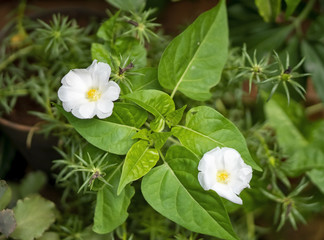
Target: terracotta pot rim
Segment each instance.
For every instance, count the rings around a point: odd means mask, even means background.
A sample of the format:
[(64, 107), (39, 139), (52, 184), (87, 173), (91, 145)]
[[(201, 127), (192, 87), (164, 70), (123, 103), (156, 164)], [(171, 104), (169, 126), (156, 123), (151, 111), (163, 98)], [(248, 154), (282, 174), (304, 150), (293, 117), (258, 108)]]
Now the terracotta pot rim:
[(22, 131), (26, 132), (30, 132), (32, 130), (38, 130), (39, 128), (35, 126), (30, 126), (17, 123), (10, 121), (4, 118), (1, 118), (0, 116), (0, 124), (1, 124), (8, 127), (16, 129)]

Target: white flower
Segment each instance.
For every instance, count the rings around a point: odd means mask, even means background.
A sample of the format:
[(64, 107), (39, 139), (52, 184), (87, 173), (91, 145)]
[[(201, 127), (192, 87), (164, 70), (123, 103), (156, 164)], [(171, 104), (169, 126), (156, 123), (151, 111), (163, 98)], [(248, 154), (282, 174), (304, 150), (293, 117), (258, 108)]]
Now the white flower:
[(113, 102), (119, 98), (120, 88), (115, 82), (109, 80), (111, 69), (108, 64), (94, 60), (92, 64), (86, 69), (74, 69), (69, 71), (63, 78), (61, 82), (62, 84), (58, 91), (58, 98), (62, 101), (64, 110), (71, 113), (78, 118), (83, 119), (93, 118), (96, 114), (99, 118), (108, 118), (112, 113), (114, 105)]
[(249, 183), (252, 177), (252, 168), (248, 165), (246, 165), (238, 152), (234, 149), (225, 147), (221, 148), (217, 147), (206, 153), (205, 153), (199, 163), (198, 170), (200, 171), (198, 175), (198, 179), (200, 183), (204, 190), (213, 190), (218, 193), (218, 195), (238, 204), (242, 204), (242, 199), (238, 195), (244, 188), (249, 187)]

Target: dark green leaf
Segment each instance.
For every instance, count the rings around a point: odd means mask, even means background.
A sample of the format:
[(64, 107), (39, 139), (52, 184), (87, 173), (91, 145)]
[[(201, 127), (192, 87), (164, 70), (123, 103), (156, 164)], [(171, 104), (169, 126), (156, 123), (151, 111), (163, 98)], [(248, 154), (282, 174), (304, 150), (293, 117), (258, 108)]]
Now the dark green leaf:
[(201, 106), (192, 109), (187, 113), (185, 126), (175, 126), (172, 130), (173, 135), (177, 137), (183, 145), (195, 153), (201, 158), (205, 152), (217, 147), (228, 147), (236, 149), (239, 152), (246, 164), (257, 170), (261, 170), (261, 168), (255, 163), (250, 154), (244, 138), (235, 125), (215, 110), (209, 107)]
[(159, 155), (157, 150), (150, 147), (147, 141), (141, 140), (132, 146), (126, 156), (122, 171), (122, 173), (117, 192), (118, 195), (122, 191), (127, 184), (131, 182), (140, 178), (149, 172), (155, 165), (159, 159)]
[(172, 96), (178, 90), (190, 98), (197, 100), (208, 100), (211, 96), (209, 89), (218, 84), (224, 66), (227, 58), (228, 48), (228, 31), (225, 0), (222, 0), (212, 9), (202, 14), (183, 32), (180, 35), (173, 39), (164, 52), (161, 58), (158, 70), (158, 78), (161, 85), (165, 88), (173, 91)]
[(304, 65), (306, 70), (307, 71), (311, 73), (311, 78), (314, 84), (316, 92), (323, 102), (324, 102), (324, 83), (323, 79), (324, 73), (324, 45), (322, 44), (311, 44), (305, 41), (303, 41), (301, 46), (302, 52), (302, 53), (305, 57), (305, 61)]
[(151, 170), (142, 180), (142, 192), (145, 199), (156, 211), (175, 222), (192, 231), (205, 234), (224, 239), (237, 239), (230, 222), (228, 215), (221, 199), (215, 192), (203, 190), (198, 181), (198, 165), (199, 159), (192, 153), (182, 146), (172, 146), (168, 150), (164, 164)]
[(101, 149), (112, 153), (122, 155), (126, 154), (132, 145), (136, 141), (132, 139), (138, 130), (136, 127), (119, 124), (113, 122), (109, 122), (109, 118), (106, 120), (100, 120), (95, 118), (91, 119), (79, 119), (75, 117), (70, 113), (65, 111), (61, 106), (57, 106), (63, 115), (67, 118), (69, 122), (81, 136), (85, 138), (88, 142)]
[(115, 104), (114, 102), (114, 107), (112, 115), (107, 119), (110, 122), (130, 126), (137, 128), (139, 128), (146, 122), (147, 118), (147, 112), (135, 105), (127, 103), (123, 103), (117, 102)]
[(317, 186), (320, 191), (324, 194), (324, 168), (320, 169), (314, 169), (308, 172), (307, 173), (308, 176), (313, 184)]
[(103, 234), (108, 233), (112, 231), (120, 225), (127, 219), (128, 215), (127, 210), (130, 203), (131, 199), (135, 192), (134, 188), (130, 186), (126, 186), (117, 196), (117, 189), (121, 173), (122, 163), (110, 169), (108, 174), (106, 174), (110, 177), (106, 180), (112, 185), (108, 186), (106, 184), (103, 188), (98, 191), (95, 211), (94, 218), (94, 224), (93, 229), (96, 233)]

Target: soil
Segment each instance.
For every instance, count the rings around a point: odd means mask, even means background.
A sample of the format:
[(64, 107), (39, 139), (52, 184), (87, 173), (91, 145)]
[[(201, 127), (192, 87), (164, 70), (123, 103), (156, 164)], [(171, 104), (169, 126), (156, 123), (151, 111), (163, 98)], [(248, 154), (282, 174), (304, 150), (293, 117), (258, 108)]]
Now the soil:
[(19, 97), (17, 101), (13, 110), (10, 115), (4, 115), (4, 118), (13, 122), (29, 126), (33, 126), (37, 123), (41, 121), (42, 120), (35, 116), (30, 113), (32, 111), (42, 112), (44, 110), (41, 106), (31, 99), (27, 97)]

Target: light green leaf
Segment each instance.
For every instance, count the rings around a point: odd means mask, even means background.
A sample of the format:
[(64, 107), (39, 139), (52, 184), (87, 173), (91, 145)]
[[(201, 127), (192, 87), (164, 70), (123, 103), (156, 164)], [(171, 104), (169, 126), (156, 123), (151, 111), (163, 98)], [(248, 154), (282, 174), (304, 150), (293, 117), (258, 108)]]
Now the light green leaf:
[(145, 5), (146, 1), (144, 0), (121, 0), (123, 1), (117, 0), (105, 0), (113, 6), (122, 10), (127, 11), (132, 11), (134, 12), (143, 9)]
[(204, 191), (198, 181), (198, 165), (199, 159), (184, 147), (175, 145), (169, 148), (165, 160), (164, 164), (151, 170), (142, 180), (142, 193), (147, 202), (157, 211), (164, 216), (190, 230), (196, 232), (228, 240), (237, 238), (232, 228), (228, 215), (221, 199), (214, 191)]
[(218, 147), (228, 147), (236, 149), (240, 154), (245, 162), (257, 171), (262, 169), (255, 163), (250, 154), (244, 138), (235, 125), (215, 110), (209, 107), (203, 106), (192, 108), (187, 114), (185, 126), (177, 126), (172, 128), (173, 135), (177, 137), (184, 146), (195, 153), (201, 158), (203, 154), (212, 149)]
[(143, 129), (142, 129), (133, 136), (133, 139), (137, 139), (136, 138), (145, 140), (149, 141), (150, 139), (150, 134), (151, 134), (149, 130), (145, 128)]
[(126, 185), (131, 182), (138, 179), (148, 173), (155, 165), (159, 159), (159, 155), (157, 150), (150, 147), (147, 141), (141, 140), (134, 144), (127, 154), (125, 160), (122, 171), (122, 173), (118, 188), (117, 194), (119, 195)]
[(4, 209), (9, 204), (11, 200), (12, 192), (10, 188), (7, 184), (5, 180), (0, 180), (0, 210)]
[(53, 232), (46, 232), (39, 238), (36, 239), (39, 240), (60, 240), (60, 236), (59, 233)]
[(98, 191), (95, 211), (94, 218), (94, 222), (93, 231), (97, 233), (102, 234), (108, 233), (112, 231), (126, 220), (128, 216), (127, 209), (133, 196), (135, 192), (134, 188), (131, 186), (126, 186), (117, 196), (117, 188), (121, 174), (122, 165), (121, 163), (114, 168), (110, 168), (109, 174), (106, 174), (110, 177), (106, 180), (112, 185), (108, 186), (106, 184), (103, 188)]
[[(300, 149), (305, 147), (308, 143), (307, 141), (297, 126), (298, 122), (293, 122), (294, 118), (299, 120), (303, 117), (299, 114), (301, 106), (292, 100), (288, 106), (284, 97), (278, 94), (275, 96), (265, 105), (265, 112), (267, 120), (272, 127), (276, 130), (276, 134), (279, 144), (283, 149), (285, 153), (292, 155), (293, 154)], [(293, 116), (297, 114), (298, 118)]]
[(51, 224), (55, 221), (55, 205), (50, 201), (45, 199), (38, 195), (33, 195), (35, 196), (28, 197), (22, 200), (18, 200), (16, 207), (13, 209), (16, 220), (17, 226), (13, 233), (10, 236), (15, 239), (29, 240), (33, 240), (33, 239), (41, 236), (45, 230), (49, 228)]
[(114, 123), (130, 126), (137, 128), (139, 128), (146, 122), (147, 118), (148, 117), (147, 112), (135, 105), (127, 103), (123, 103), (117, 102), (114, 105), (113, 113), (107, 120)]
[(173, 135), (172, 134), (171, 132), (154, 132), (156, 133), (152, 133), (151, 137), (154, 143), (154, 147), (158, 150), (160, 150), (163, 146), (169, 137)]
[(13, 210), (9, 209), (5, 209), (5, 210), (0, 211), (0, 232), (8, 238), (11, 233), (13, 232), (16, 227), (16, 223)]
[(185, 110), (187, 106), (186, 105), (182, 107), (181, 108), (167, 114), (166, 119), (166, 121), (167, 125), (171, 128), (172, 126), (176, 126), (181, 120), (183, 116), (184, 110)]
[(324, 194), (324, 168), (320, 169), (314, 169), (310, 171), (307, 172), (307, 174), (313, 184), (317, 186), (320, 191)]
[(159, 132), (163, 131), (163, 130), (165, 126), (165, 121), (164, 117), (160, 116), (156, 117), (152, 122), (151, 120), (150, 126), (151, 130), (153, 130), (155, 132)]
[(109, 63), (107, 64), (111, 65), (111, 54), (109, 50), (108, 51), (108, 47), (102, 44), (96, 43), (92, 43), (91, 46), (91, 55), (93, 60), (95, 59), (99, 61), (100, 62)]
[[(79, 119), (73, 116), (71, 113), (64, 111), (62, 107), (58, 106), (57, 107), (68, 120), (69, 122), (81, 136), (85, 138), (88, 142), (101, 149), (112, 153), (122, 155), (126, 154), (132, 145), (136, 141), (131, 138), (135, 135), (138, 130), (136, 127), (109, 122), (109, 118), (106, 120), (100, 120), (95, 118), (91, 119)], [(137, 122), (136, 120), (133, 122)]]
[(317, 44), (309, 43), (306, 41), (302, 41), (301, 48), (303, 56), (305, 56), (305, 61), (304, 66), (306, 70), (307, 71), (312, 74), (312, 80), (314, 84), (315, 88), (315, 90), (322, 101), (323, 103), (324, 101), (324, 83), (323, 79), (324, 73), (324, 48), (323, 44)]
[(123, 96), (123, 98), (131, 101), (135, 103), (146, 110), (151, 113), (156, 117), (160, 117), (164, 118), (168, 113), (174, 111), (175, 107), (174, 103), (170, 96), (167, 94), (161, 91), (155, 90), (140, 90)]
[(228, 31), (225, 0), (221, 0), (217, 6), (201, 15), (183, 32), (178, 36), (172, 40), (162, 55), (158, 70), (158, 76), (160, 84), (165, 88), (173, 91), (172, 96), (178, 90), (188, 97), (197, 100), (208, 100), (211, 96), (209, 89), (218, 84), (224, 66), (227, 58), (228, 50)]
[(285, 14), (287, 18), (292, 15), (296, 8), (299, 4), (301, 0), (285, 0), (287, 7), (286, 12)]
[(274, 21), (280, 12), (281, 6), (281, 0), (255, 0), (255, 3), (258, 8), (259, 13), (263, 18), (266, 22)]
[(119, 17), (120, 11), (117, 11), (116, 13), (103, 23), (101, 25), (99, 29), (98, 30), (97, 35), (98, 37), (103, 39), (104, 40), (112, 42), (114, 40), (114, 36), (117, 24), (117, 18)]

